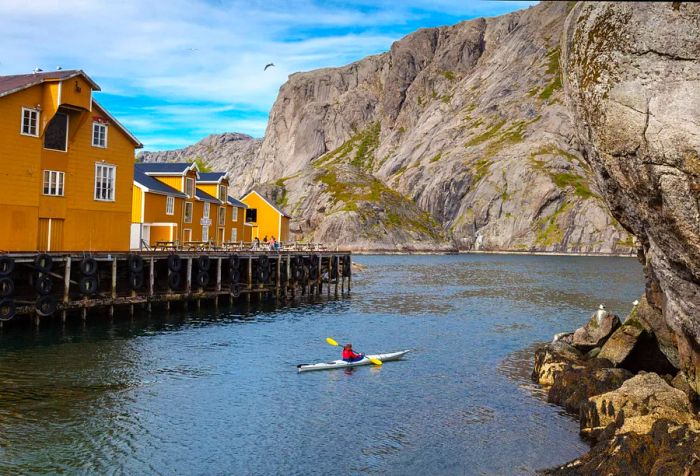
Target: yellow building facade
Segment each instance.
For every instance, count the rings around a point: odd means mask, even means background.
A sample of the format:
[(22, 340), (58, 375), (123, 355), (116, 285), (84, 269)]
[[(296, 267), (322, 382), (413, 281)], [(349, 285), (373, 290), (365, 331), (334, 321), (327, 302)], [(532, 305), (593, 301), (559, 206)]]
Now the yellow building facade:
[(0, 77), (0, 193), (0, 205), (2, 212), (0, 223), (0, 251), (120, 251), (129, 249), (129, 224), (131, 220), (134, 151), (143, 145), (93, 99), (93, 92), (101, 89), (83, 71), (72, 70)]
[(134, 198), (132, 210), (131, 239), (131, 249), (137, 249), (156, 246), (158, 242), (206, 242), (219, 245), (226, 243), (243, 241), (244, 231), (245, 205), (229, 195), (229, 180), (225, 173), (200, 173), (195, 163), (139, 163), (135, 165), (134, 182)]
[(246, 222), (250, 227), (250, 232), (251, 239), (257, 238), (262, 241), (267, 237), (269, 241), (273, 236), (277, 241), (286, 242), (290, 240), (289, 225), (290, 217), (284, 212), (256, 191), (251, 191), (240, 200), (248, 207), (246, 211)]

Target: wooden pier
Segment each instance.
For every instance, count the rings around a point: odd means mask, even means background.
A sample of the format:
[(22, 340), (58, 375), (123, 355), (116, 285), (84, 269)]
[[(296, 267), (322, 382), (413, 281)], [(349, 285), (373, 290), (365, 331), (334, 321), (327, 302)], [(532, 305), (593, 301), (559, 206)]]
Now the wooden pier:
[(57, 316), (64, 320), (70, 314), (79, 314), (84, 320), (91, 309), (105, 309), (110, 317), (120, 310), (132, 313), (137, 305), (151, 312), (155, 305), (170, 309), (171, 304), (181, 302), (186, 309), (189, 302), (199, 306), (202, 300), (212, 300), (217, 305), (220, 299), (238, 300), (267, 299), (286, 301), (302, 296), (337, 295), (351, 291), (352, 282), (351, 254), (346, 252), (242, 251), (234, 252), (207, 252), (55, 253), (12, 253), (0, 254), (0, 323), (22, 316), (34, 317), (38, 325), (41, 318)]

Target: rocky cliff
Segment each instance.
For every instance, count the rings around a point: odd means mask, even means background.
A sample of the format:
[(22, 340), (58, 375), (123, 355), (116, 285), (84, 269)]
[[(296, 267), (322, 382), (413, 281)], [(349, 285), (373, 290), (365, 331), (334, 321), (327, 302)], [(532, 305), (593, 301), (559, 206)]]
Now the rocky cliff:
[(611, 216), (601, 198), (591, 170), (576, 150), (574, 127), (564, 105), (559, 62), (559, 41), (571, 3), (545, 3), (504, 16), (473, 20), (446, 27), (422, 29), (394, 43), (389, 51), (343, 67), (293, 74), (283, 86), (271, 111), (263, 142), (236, 141), (232, 149), (214, 147), (209, 155), (198, 152), (209, 148), (215, 137), (189, 151), (143, 154), (145, 161), (198, 156), (215, 167), (226, 164), (240, 191), (259, 185), (294, 217), (292, 228), (299, 237), (355, 248), (376, 249), (464, 248), (598, 252), (627, 252), (635, 248), (631, 237)]
[(684, 370), (696, 391), (700, 386), (700, 5), (685, 3), (634, 4), (616, 3), (599, 4), (578, 3), (568, 18), (562, 43), (562, 61), (564, 84), (582, 150), (615, 217), (640, 239), (647, 277), (646, 296), (648, 307), (646, 320), (658, 338), (663, 352), (676, 367)]

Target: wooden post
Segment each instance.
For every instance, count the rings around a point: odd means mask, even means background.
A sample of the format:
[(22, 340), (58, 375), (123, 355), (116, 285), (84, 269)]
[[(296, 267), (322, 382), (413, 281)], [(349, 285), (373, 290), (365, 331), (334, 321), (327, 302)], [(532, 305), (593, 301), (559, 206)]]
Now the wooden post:
[(152, 310), (151, 304), (151, 300), (154, 294), (154, 290), (155, 272), (154, 274), (155, 262), (154, 257), (150, 257), (149, 278), (149, 299), (147, 307), (149, 314)]
[(63, 302), (65, 306), (69, 301), (70, 273), (71, 275), (71, 258), (69, 255), (66, 259), (65, 265), (64, 284), (64, 293)]
[(334, 291), (335, 297), (338, 297), (338, 284), (340, 273), (339, 265), (340, 263), (340, 259), (338, 255), (337, 254), (334, 258), (335, 262), (335, 267), (337, 274), (335, 278), (335, 284)]
[(190, 257), (188, 259), (187, 257), (187, 262), (186, 289), (186, 293), (187, 295), (191, 294), (192, 272), (192, 258)]
[(347, 290), (349, 294), (351, 290), (352, 276), (352, 256), (350, 255), (349, 254), (347, 258), (349, 261), (348, 271), (349, 270), (348, 276), (347, 289)]
[(281, 267), (282, 263), (281, 256), (279, 253), (277, 257), (276, 279), (276, 285), (275, 292), (276, 300), (279, 301), (280, 296), (281, 274)]
[(252, 289), (252, 256), (249, 256), (248, 260), (247, 279), (247, 287), (248, 291), (246, 300), (249, 303), (251, 299)]
[(322, 282), (322, 257), (323, 256), (319, 255), (319, 260), (317, 273), (316, 288), (316, 295), (320, 295), (322, 291), (321, 280)]
[(217, 260), (218, 263), (217, 266), (216, 289), (217, 291), (221, 291), (221, 286), (222, 266), (222, 259), (220, 256)]
[(113, 301), (116, 298), (117, 294), (117, 258), (118, 257), (114, 256), (112, 261), (111, 280), (111, 297)]
[(331, 289), (331, 278), (332, 264), (331, 259), (332, 261), (332, 255), (328, 255), (328, 264), (327, 269), (328, 273), (327, 286), (327, 293), (328, 297), (330, 297)]
[(286, 300), (289, 290), (289, 285), (291, 273), (291, 258), (289, 254), (288, 254), (285, 261), (286, 271), (286, 278), (284, 286), (284, 294)]

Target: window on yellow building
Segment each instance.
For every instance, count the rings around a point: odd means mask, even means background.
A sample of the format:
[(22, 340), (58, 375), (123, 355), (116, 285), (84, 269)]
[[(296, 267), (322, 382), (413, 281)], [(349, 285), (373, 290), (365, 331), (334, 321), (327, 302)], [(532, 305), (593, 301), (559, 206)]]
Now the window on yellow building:
[(193, 204), (190, 202), (185, 202), (184, 207), (184, 222), (187, 223), (192, 223), (193, 211)]
[(238, 207), (233, 207), (232, 210), (232, 221), (236, 222), (237, 220), (238, 222)]
[(172, 196), (167, 196), (166, 199), (166, 214), (169, 215), (174, 215), (174, 197)]
[(223, 185), (219, 185), (218, 190), (218, 199), (226, 204), (227, 200), (227, 187)]
[(246, 210), (246, 222), (252, 223), (256, 223), (257, 221), (257, 209), (249, 208), (247, 209)]
[(93, 123), (93, 129), (92, 144), (94, 147), (107, 148), (107, 124), (97, 123)]
[(232, 228), (231, 231), (230, 241), (232, 242), (236, 242), (237, 240), (237, 230), (236, 228)]
[(60, 196), (64, 196), (64, 172), (57, 171), (45, 170), (43, 178), (43, 195)]
[(202, 241), (206, 242), (209, 241), (209, 227), (207, 226), (203, 226), (202, 229)]
[(185, 193), (189, 196), (187, 197), (192, 197), (194, 194), (194, 180), (191, 178), (186, 178), (185, 181)]
[(116, 167), (111, 165), (97, 164), (95, 166), (95, 188), (94, 199), (101, 201), (114, 201), (115, 193), (115, 183)]
[(224, 225), (225, 223), (225, 214), (226, 210), (224, 207), (220, 207), (218, 211), (218, 224), (220, 225)]
[(46, 149), (67, 152), (68, 132), (68, 127), (69, 119), (67, 113), (57, 112), (47, 125), (44, 134), (44, 148)]
[(29, 136), (38, 137), (39, 135), (39, 111), (34, 109), (22, 108), (22, 121), (21, 134)]
[(210, 204), (209, 202), (205, 202), (203, 206), (203, 218), (209, 218), (210, 216)]

